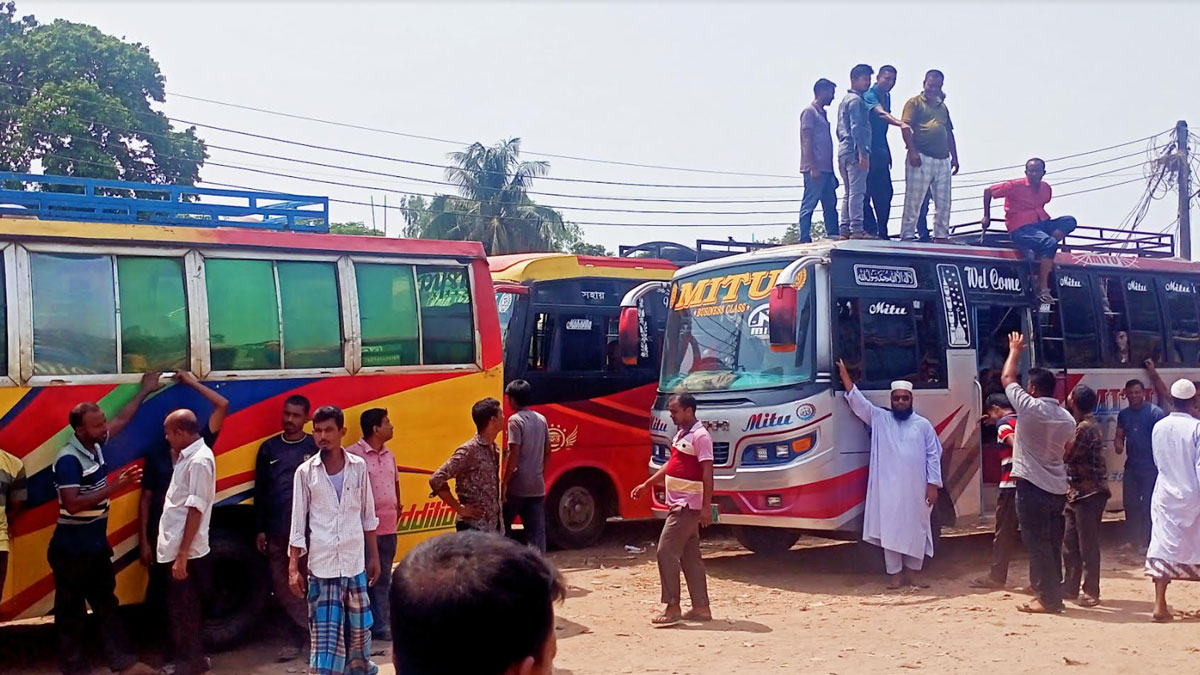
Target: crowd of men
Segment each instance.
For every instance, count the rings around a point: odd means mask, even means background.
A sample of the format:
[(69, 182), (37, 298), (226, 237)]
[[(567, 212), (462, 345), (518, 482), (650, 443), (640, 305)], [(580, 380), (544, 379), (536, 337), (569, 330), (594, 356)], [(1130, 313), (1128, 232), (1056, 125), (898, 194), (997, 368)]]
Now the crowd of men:
[[(892, 157), (886, 134), (891, 126), (900, 128), (905, 148), (904, 202), (899, 237), (903, 241), (931, 240), (926, 218), (933, 202), (933, 242), (955, 243), (950, 237), (951, 177), (959, 172), (959, 159), (953, 124), (945, 101), (944, 74), (937, 69), (926, 72), (921, 92), (906, 101), (900, 119), (892, 115), (891, 92), (897, 82), (897, 68), (884, 64), (872, 85), (873, 67), (860, 63), (850, 71), (850, 86), (837, 108), (835, 126), (830, 123), (825, 109), (835, 100), (836, 83), (822, 77), (813, 85), (814, 101), (800, 113), (801, 164), (804, 186), (798, 224), (800, 243), (812, 242), (812, 218), (818, 204), (823, 208), (826, 235), (843, 239), (889, 238), (888, 224), (894, 192), (891, 175)], [(1052, 219), (1044, 208), (1053, 196), (1050, 185), (1044, 181), (1046, 162), (1034, 157), (1026, 163), (1025, 177), (992, 185), (984, 191), (982, 225), (984, 231), (991, 225), (990, 204), (995, 197), (1005, 198), (1005, 223), (1013, 246), (1038, 262), (1038, 297), (1044, 302), (1053, 302), (1046, 283), (1059, 245), (1078, 223), (1070, 215)], [(839, 217), (836, 194), (839, 180), (843, 190)]]

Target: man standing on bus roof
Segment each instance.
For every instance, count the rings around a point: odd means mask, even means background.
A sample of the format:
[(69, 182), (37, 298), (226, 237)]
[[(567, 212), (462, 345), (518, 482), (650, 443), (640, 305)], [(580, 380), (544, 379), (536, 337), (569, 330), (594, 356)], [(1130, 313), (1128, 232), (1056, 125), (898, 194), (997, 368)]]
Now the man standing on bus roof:
[(904, 128), (906, 124), (891, 115), (891, 102), (890, 93), (896, 83), (897, 71), (893, 65), (885, 65), (880, 68), (875, 82), (862, 96), (869, 110), (872, 133), (871, 142), (870, 165), (866, 181), (866, 196), (864, 202), (864, 229), (867, 233), (883, 239), (889, 238), (887, 229), (892, 199), (894, 194), (890, 173), (892, 162), (887, 136), (889, 125)]
[(69, 413), (69, 423), (73, 432), (55, 460), (53, 473), (60, 506), (57, 524), (48, 547), (48, 558), (55, 586), (54, 620), (58, 635), (62, 674), (83, 675), (92, 672), (82, 649), (89, 641), (86, 635), (88, 606), (95, 616), (110, 668), (121, 675), (155, 675), (158, 671), (138, 661), (117, 610), (116, 573), (107, 536), (110, 497), (140, 484), (142, 469), (136, 465), (126, 468), (110, 484), (102, 446), (127, 426), (146, 397), (158, 388), (159, 372), (148, 372), (143, 375), (138, 391), (110, 423), (101, 407), (92, 402), (79, 403)]
[(901, 129), (907, 150), (905, 196), (900, 239), (911, 241), (916, 240), (916, 225), (923, 198), (931, 190), (934, 207), (933, 240), (940, 243), (949, 243), (949, 222), (951, 202), (951, 176), (957, 174), (959, 165), (956, 143), (951, 118), (945, 103), (946, 96), (943, 90), (944, 75), (938, 70), (930, 70), (925, 75), (922, 93), (906, 101), (901, 120), (910, 127)]
[(991, 223), (990, 207), (993, 197), (1004, 197), (1005, 223), (1015, 248), (1039, 260), (1037, 297), (1043, 303), (1053, 302), (1048, 285), (1048, 278), (1054, 263), (1054, 258), (1060, 244), (1076, 227), (1078, 221), (1072, 216), (1050, 217), (1044, 207), (1052, 198), (1052, 187), (1043, 180), (1046, 170), (1045, 161), (1035, 157), (1027, 161), (1025, 168), (1025, 178), (1016, 179), (990, 186), (984, 190), (982, 227), (985, 231)]
[[(1015, 438), (1016, 416), (1011, 404), (1003, 392), (989, 394), (985, 402), (985, 419), (996, 426), (997, 439), (1003, 446), (1000, 452), (1001, 470), (995, 516), (995, 532), (992, 549), (992, 561), (988, 576), (973, 579), (970, 585), (975, 588), (1002, 589), (1006, 585), (1009, 566), (1013, 552), (1020, 540), (1016, 508), (1016, 485), (1012, 477), (1012, 455)], [(981, 375), (981, 382), (985, 383), (987, 378)]]
[(394, 562), (397, 545), (397, 529), (401, 501), (396, 457), (385, 444), (393, 438), (394, 430), (386, 409), (373, 407), (361, 413), (360, 420), (363, 438), (345, 450), (365, 460), (379, 525), (375, 532), (376, 544), (379, 552), (381, 572), (380, 580), (370, 588), (369, 593), (373, 618), (372, 635), (374, 640), (391, 641), (389, 602), (392, 566)]
[[(471, 415), (477, 430), (476, 436), (460, 446), (430, 478), (431, 496), (437, 496), (457, 514), (456, 530), (462, 531), (471, 529), (495, 533), (502, 532), (500, 493), (500, 450), (494, 442), (504, 427), (505, 418), (500, 402), (488, 396), (472, 405)], [(455, 479), (457, 496), (448, 488), (450, 478)]]
[[(308, 600), (310, 640), (309, 675), (368, 675), (378, 670), (370, 660), (372, 616), (368, 587), (375, 584), (381, 572), (375, 531), (379, 527), (366, 462), (340, 445), (345, 434), (344, 415), (336, 406), (323, 406), (313, 413), (313, 435), (320, 452), (301, 464), (295, 475), (289, 546), (289, 586), (293, 595)], [(300, 568), (300, 556), (308, 555), (308, 584)]]
[(804, 187), (798, 225), (801, 243), (810, 243), (812, 217), (818, 203), (822, 205), (827, 236), (831, 237), (839, 235), (836, 190), (838, 184), (833, 165), (834, 150), (830, 125), (827, 117), (826, 108), (833, 101), (836, 85), (831, 81), (822, 77), (813, 85), (814, 99), (800, 114), (801, 140), (801, 161), (800, 170), (803, 175)]
[(840, 228), (844, 228), (840, 235), (841, 239), (864, 239), (869, 237), (863, 230), (863, 212), (866, 194), (867, 175), (870, 165), (872, 134), (868, 108), (862, 96), (869, 89), (871, 76), (874, 71), (869, 65), (859, 64), (852, 69), (850, 75), (851, 84), (839, 106), (837, 115), (838, 165), (845, 188), (842, 201)]
[(894, 589), (904, 586), (929, 587), (914, 574), (922, 569), (925, 556), (934, 556), (931, 513), (937, 502), (938, 490), (942, 487), (941, 466), (942, 448), (936, 432), (929, 420), (913, 412), (913, 384), (900, 379), (891, 383), (891, 408), (887, 409), (871, 404), (856, 386), (843, 361), (838, 360), (839, 373), (850, 409), (871, 429), (871, 449), (869, 477), (864, 515), (863, 541), (883, 548), (886, 570), (891, 579), (888, 587)]
[[(669, 509), (660, 537), (657, 550), (657, 561), (662, 591), (661, 602), (666, 605), (664, 612), (651, 621), (657, 627), (671, 626), (686, 620), (711, 622), (712, 616), (707, 588), (707, 580), (699, 544), (699, 529), (712, 524), (713, 468), (714, 455), (712, 438), (706, 427), (696, 417), (697, 401), (691, 393), (673, 394), (668, 401), (668, 408), (672, 421), (679, 428), (672, 441), (671, 458), (652, 476), (632, 490), (631, 498), (637, 501), (648, 488), (665, 482), (665, 501)], [(692, 608), (688, 613), (681, 613), (681, 591), (679, 578), (681, 570), (686, 580)]]
[(1067, 443), (1076, 435), (1076, 420), (1054, 397), (1056, 378), (1051, 371), (1041, 368), (1030, 368), (1027, 388), (1022, 388), (1018, 380), (1018, 369), (1026, 338), (1020, 333), (1014, 332), (1009, 335), (1009, 353), (1002, 370), (1001, 379), (1017, 416), (1012, 475), (1017, 483), (1017, 512), (1022, 539), (1029, 553), (1029, 573), (1031, 588), (1038, 597), (1031, 602), (1020, 606), (1019, 610), (1028, 613), (1058, 613), (1062, 611), (1062, 551), (1065, 523), (1064, 511), (1067, 499), (1068, 481), (1064, 458)]
[(1114, 444), (1116, 455), (1126, 454), (1124, 470), (1122, 498), (1125, 516), (1128, 545), (1143, 556), (1149, 543), (1150, 529), (1150, 503), (1158, 473), (1153, 457), (1152, 436), (1153, 427), (1166, 416), (1165, 412), (1155, 404), (1146, 401), (1145, 387), (1141, 381), (1135, 378), (1128, 381), (1125, 386), (1125, 395), (1128, 405), (1118, 413)]
[[(259, 446), (256, 459), (254, 495), (257, 529), (257, 548), (268, 560), (268, 568), (275, 597), (291, 621), (286, 630), (290, 639), (278, 654), (279, 661), (289, 661), (297, 658), (308, 641), (308, 608), (305, 600), (294, 597), (289, 588), (289, 543), (292, 515), (293, 481), (297, 468), (318, 451), (312, 436), (304, 431), (311, 410), (309, 400), (301, 395), (291, 395), (284, 400), (282, 415), (282, 433), (268, 439)], [(301, 575), (305, 574), (305, 559), (299, 561)]]
[(520, 516), (527, 544), (545, 553), (546, 547), (545, 488), (544, 469), (550, 458), (551, 448), (547, 421), (543, 415), (530, 409), (531, 387), (527, 381), (519, 379), (511, 382), (505, 387), (505, 395), (514, 412), (508, 419), (508, 457), (504, 466), (503, 491), (504, 496), (503, 517), (507, 535), (511, 537), (513, 521)]

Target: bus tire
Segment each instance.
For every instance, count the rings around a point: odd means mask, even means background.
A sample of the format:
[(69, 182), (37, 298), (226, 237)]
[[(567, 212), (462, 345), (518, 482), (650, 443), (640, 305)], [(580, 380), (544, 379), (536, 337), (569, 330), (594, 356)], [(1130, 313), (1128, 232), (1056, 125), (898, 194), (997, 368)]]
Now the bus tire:
[(798, 530), (770, 527), (746, 526), (737, 526), (733, 528), (735, 537), (741, 546), (754, 553), (765, 555), (779, 554), (788, 551), (798, 540), (801, 534)]
[(264, 557), (255, 550), (252, 538), (230, 531), (214, 530), (210, 541), (209, 566), (210, 581), (204, 604), (203, 637), (207, 648), (216, 651), (230, 649), (250, 637), (259, 623), (270, 595), (270, 582)]
[(555, 483), (548, 495), (546, 505), (547, 537), (549, 545), (558, 549), (577, 549), (593, 545), (604, 532), (608, 514), (609, 491), (600, 479), (586, 474), (567, 476)]

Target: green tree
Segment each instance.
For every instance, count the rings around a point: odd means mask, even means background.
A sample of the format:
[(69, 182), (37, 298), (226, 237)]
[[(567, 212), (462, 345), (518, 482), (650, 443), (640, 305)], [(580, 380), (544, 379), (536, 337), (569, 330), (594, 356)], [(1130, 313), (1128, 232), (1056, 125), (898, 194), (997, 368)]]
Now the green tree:
[(206, 147), (193, 128), (175, 132), (166, 116), (150, 107), (165, 100), (165, 79), (147, 47), (108, 35), (92, 26), (60, 20), (40, 25), (32, 15), (18, 18), (15, 2), (0, 3), (0, 169), (27, 172), (38, 161), (46, 174), (136, 181), (160, 184), (194, 184), (206, 156)]
[(568, 252), (578, 255), (607, 256), (613, 255), (602, 245), (589, 243), (581, 241), (573, 243), (568, 249)]
[(405, 235), (429, 239), (472, 240), (482, 242), (488, 254), (562, 250), (579, 240), (579, 227), (565, 222), (561, 214), (554, 209), (536, 204), (527, 194), (533, 180), (549, 171), (549, 163), (544, 161), (524, 161), (520, 159), (520, 139), (513, 138), (491, 146), (475, 143), (461, 151), (449, 153), (452, 166), (446, 170), (446, 179), (458, 186), (460, 195), (437, 195), (429, 200), (409, 198), (403, 204), (406, 221)]
[(330, 223), (329, 228), (330, 232), (336, 234), (354, 235), (375, 236), (385, 236), (382, 231), (366, 226), (361, 220), (352, 222)]

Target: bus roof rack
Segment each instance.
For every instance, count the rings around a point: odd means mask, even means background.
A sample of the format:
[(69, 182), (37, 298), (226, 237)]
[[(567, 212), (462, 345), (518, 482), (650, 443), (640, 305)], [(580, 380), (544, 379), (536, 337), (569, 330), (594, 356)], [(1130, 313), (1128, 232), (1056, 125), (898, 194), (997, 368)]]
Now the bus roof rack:
[(182, 185), (165, 185), (109, 180), (4, 172), (0, 172), (0, 216), (32, 216), (40, 219), (204, 227), (225, 226), (284, 231), (329, 232), (329, 198), (260, 191), (204, 188)]
[(775, 243), (737, 241), (731, 238), (727, 240), (697, 240), (695, 248), (669, 241), (653, 241), (631, 246), (621, 244), (619, 251), (619, 257), (650, 257), (668, 260), (681, 266), (765, 248), (776, 246)]
[[(1169, 258), (1175, 256), (1174, 235), (1166, 232), (1152, 232), (1086, 225), (1078, 225), (1064, 241), (1063, 248), (1072, 251), (1083, 251), (1102, 254), (1113, 254), (1155, 258)], [(950, 238), (963, 243), (993, 247), (1014, 248), (1009, 233), (1003, 227), (1003, 219), (992, 219), (1002, 224), (999, 229), (994, 225), (985, 233), (979, 220), (950, 226)]]

